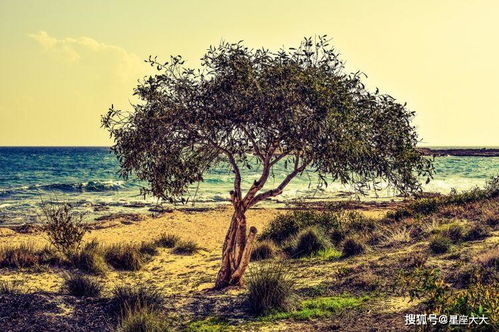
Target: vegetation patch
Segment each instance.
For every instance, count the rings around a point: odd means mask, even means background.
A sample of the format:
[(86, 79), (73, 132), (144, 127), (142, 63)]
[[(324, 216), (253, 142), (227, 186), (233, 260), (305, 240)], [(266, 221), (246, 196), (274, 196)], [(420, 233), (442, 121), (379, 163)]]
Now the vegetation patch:
[(365, 247), (362, 243), (357, 240), (353, 239), (349, 239), (344, 242), (343, 247), (342, 254), (344, 258), (349, 257), (357, 255), (359, 255), (365, 252)]
[(255, 267), (249, 273), (247, 281), (248, 290), (247, 297), (247, 302), (249, 307), (252, 312), (258, 315), (266, 314), (272, 311), (276, 311), (288, 310), (294, 306), (295, 294), (294, 283), (286, 269), (280, 263), (270, 263)]
[(192, 255), (198, 252), (203, 249), (196, 242), (192, 241), (179, 241), (173, 251), (173, 253), (183, 255)]
[(160, 310), (165, 302), (164, 296), (155, 288), (151, 286), (139, 285), (134, 287), (130, 286), (117, 286), (112, 292), (112, 301), (115, 312), (133, 312), (138, 311), (143, 308), (147, 308), (147, 310)]
[(164, 233), (160, 235), (160, 236), (155, 242), (158, 247), (170, 248), (174, 248), (179, 241), (180, 241), (180, 237), (176, 235), (172, 234)]
[(68, 274), (64, 279), (63, 289), (71, 295), (79, 297), (97, 297), (101, 295), (102, 286), (96, 281), (86, 276), (79, 274)]
[(219, 332), (226, 331), (229, 326), (226, 320), (216, 317), (210, 317), (202, 320), (194, 321), (188, 324), (187, 329), (185, 329), (189, 332)]
[(452, 243), (452, 241), (447, 237), (440, 235), (434, 235), (430, 240), (429, 244), (429, 248), (433, 254), (441, 254), (446, 253), (450, 250)]
[(117, 269), (121, 270), (136, 271), (140, 270), (145, 262), (144, 257), (140, 250), (140, 248), (134, 245), (126, 244), (115, 244), (105, 249), (105, 259), (108, 264)]
[(269, 240), (262, 240), (264, 241), (259, 241), (253, 246), (252, 251), (250, 259), (252, 261), (256, 261), (274, 258), (277, 254), (278, 252), (278, 248), (274, 243), (273, 241)]
[(103, 249), (97, 241), (93, 240), (87, 244), (75, 254), (70, 258), (72, 263), (79, 269), (84, 272), (100, 275), (104, 275), (108, 270), (108, 266), (104, 257), (104, 253)]
[(160, 315), (157, 311), (150, 309), (146, 307), (143, 307), (138, 310), (126, 310), (123, 314), (117, 327), (115, 331), (118, 332), (167, 332), (174, 331), (170, 322)]
[(328, 317), (341, 312), (347, 309), (351, 309), (362, 305), (369, 300), (369, 297), (355, 297), (344, 295), (346, 296), (321, 297), (313, 299), (304, 300), (301, 304), (298, 310), (286, 312), (274, 312), (260, 318), (264, 321), (272, 321), (286, 319), (291, 319), (303, 321), (304, 320), (310, 320), (315, 318)]

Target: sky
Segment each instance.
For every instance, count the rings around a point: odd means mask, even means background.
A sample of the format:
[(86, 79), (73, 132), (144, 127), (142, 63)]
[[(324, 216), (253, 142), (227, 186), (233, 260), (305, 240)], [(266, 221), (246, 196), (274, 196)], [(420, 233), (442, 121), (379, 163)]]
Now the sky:
[(368, 74), (367, 85), (371, 90), (378, 86), (381, 92), (390, 94), (416, 112), (415, 124), (423, 146), (499, 146), (499, 1), (472, 0), (331, 0), (327, 1), (257, 0), (248, 1), (186, 0), (179, 1), (85, 0), (0, 0), (0, 146), (106, 146), (112, 144), (106, 131), (100, 127), (100, 117), (113, 104), (116, 108), (130, 109), (137, 80), (152, 72), (144, 61), (150, 54), (166, 61), (170, 55), (182, 55), (189, 66), (197, 67), (206, 49), (222, 40), (234, 42), (243, 40), (248, 47), (276, 49), (295, 46), (306, 36), (327, 34), (351, 72), (359, 70)]

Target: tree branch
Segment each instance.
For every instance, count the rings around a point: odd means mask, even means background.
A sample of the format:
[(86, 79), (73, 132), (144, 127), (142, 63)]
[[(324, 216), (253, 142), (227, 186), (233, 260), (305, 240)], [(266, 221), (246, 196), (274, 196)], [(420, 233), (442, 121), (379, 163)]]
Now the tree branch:
[(295, 162), (295, 169), (291, 173), (287, 175), (285, 179), (275, 188), (259, 194), (257, 195), (249, 201), (248, 206), (252, 206), (261, 201), (268, 199), (268, 198), (280, 195), (284, 189), (295, 176), (304, 171), (306, 167), (310, 162), (308, 161), (304, 162), (302, 166), (298, 166), (299, 162), (299, 156), (297, 156)]

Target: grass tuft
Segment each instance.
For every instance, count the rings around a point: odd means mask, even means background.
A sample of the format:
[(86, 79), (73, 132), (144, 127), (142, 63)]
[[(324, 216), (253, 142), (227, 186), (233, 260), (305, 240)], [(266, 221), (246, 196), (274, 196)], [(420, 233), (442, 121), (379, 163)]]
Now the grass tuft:
[(127, 244), (115, 244), (105, 249), (105, 259), (107, 263), (116, 269), (123, 270), (132, 271), (136, 271), (140, 270), (145, 262), (143, 255), (140, 251), (140, 249), (138, 246)]
[(446, 253), (449, 251), (452, 244), (451, 240), (447, 237), (440, 235), (435, 235), (430, 239), (429, 246), (429, 247), (432, 253), (437, 254), (441, 254)]
[(170, 248), (174, 248), (176, 245), (180, 240), (179, 236), (172, 234), (164, 233), (160, 235), (160, 236), (155, 242), (158, 247)]
[(173, 253), (183, 255), (190, 255), (194, 254), (198, 252), (202, 249), (196, 242), (192, 241), (179, 241), (173, 251)]
[(106, 262), (104, 258), (104, 253), (102, 248), (98, 242), (95, 239), (87, 244), (70, 258), (72, 263), (79, 269), (84, 272), (99, 275), (104, 275), (108, 271), (108, 267)]
[(363, 244), (360, 242), (356, 240), (352, 239), (349, 239), (344, 242), (343, 247), (342, 253), (343, 257), (349, 257), (357, 255), (359, 255), (365, 252), (365, 248)]
[(270, 263), (255, 267), (249, 271), (247, 281), (248, 289), (247, 298), (247, 302), (251, 311), (258, 315), (267, 314), (272, 311), (277, 310), (287, 310), (293, 307), (294, 293), (294, 283), (283, 266), (277, 263)]
[(136, 287), (126, 286), (117, 286), (112, 292), (112, 300), (114, 311), (123, 313), (126, 312), (133, 312), (138, 311), (142, 308), (148, 308), (148, 310), (160, 310), (165, 302), (165, 298), (163, 296), (155, 287), (141, 285)]
[(264, 240), (256, 243), (252, 250), (250, 261), (256, 261), (274, 258), (276, 255), (278, 251), (278, 249), (274, 242), (270, 240)]
[(102, 288), (99, 283), (86, 276), (79, 274), (70, 274), (64, 278), (63, 289), (67, 291), (71, 295), (79, 297), (96, 297), (100, 296)]

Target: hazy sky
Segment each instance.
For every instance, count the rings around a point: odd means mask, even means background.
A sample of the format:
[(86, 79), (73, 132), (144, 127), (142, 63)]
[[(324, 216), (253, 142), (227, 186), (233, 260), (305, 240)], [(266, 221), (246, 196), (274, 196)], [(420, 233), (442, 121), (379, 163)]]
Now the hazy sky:
[(348, 69), (368, 73), (368, 85), (390, 94), (417, 112), (415, 123), (424, 145), (499, 145), (499, 1), (461, 0), (400, 1), (352, 0), (309, 1), (273, 0), (231, 1), (202, 0), (162, 1), (87, 0), (83, 1), (23, 0), (0, 0), (0, 145), (110, 145), (108, 135), (100, 126), (100, 117), (111, 104), (127, 109), (137, 79), (150, 71), (143, 60), (151, 54), (166, 59), (171, 55), (181, 54), (191, 66), (199, 66), (199, 59), (207, 47), (222, 40), (233, 41), (244, 40), (248, 46), (276, 49), (282, 46), (296, 46), (304, 36), (326, 34), (333, 38), (333, 44), (347, 62)]

